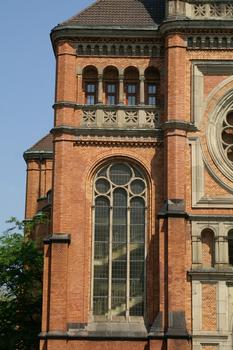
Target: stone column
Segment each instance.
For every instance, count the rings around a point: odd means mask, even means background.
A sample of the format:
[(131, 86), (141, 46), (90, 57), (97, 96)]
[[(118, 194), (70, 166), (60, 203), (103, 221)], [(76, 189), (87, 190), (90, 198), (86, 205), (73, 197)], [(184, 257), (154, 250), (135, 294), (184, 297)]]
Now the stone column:
[(123, 76), (119, 76), (119, 104), (124, 104), (124, 97), (125, 99), (124, 92), (124, 78)]
[(140, 76), (140, 104), (143, 105), (145, 104), (145, 80), (144, 76)]
[(97, 100), (98, 104), (103, 104), (103, 77), (104, 76), (100, 75), (98, 77), (98, 102)]

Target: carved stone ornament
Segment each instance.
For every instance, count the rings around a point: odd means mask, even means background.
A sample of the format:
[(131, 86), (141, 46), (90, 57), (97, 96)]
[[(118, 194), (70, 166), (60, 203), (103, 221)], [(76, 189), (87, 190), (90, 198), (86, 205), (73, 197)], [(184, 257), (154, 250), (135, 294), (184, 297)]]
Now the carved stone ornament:
[(88, 124), (92, 124), (96, 122), (96, 111), (94, 110), (84, 110), (83, 113), (83, 122), (88, 125)]
[(214, 19), (212, 18), (221, 19), (228, 19), (232, 17), (233, 17), (233, 4), (225, 3), (210, 2), (206, 3), (201, 2), (196, 4), (192, 5), (192, 17), (196, 18), (209, 19)]

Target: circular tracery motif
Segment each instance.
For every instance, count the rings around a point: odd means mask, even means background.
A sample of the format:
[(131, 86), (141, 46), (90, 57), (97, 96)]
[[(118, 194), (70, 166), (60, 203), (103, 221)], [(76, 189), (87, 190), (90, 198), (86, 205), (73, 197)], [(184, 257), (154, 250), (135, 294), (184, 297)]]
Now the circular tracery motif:
[(225, 155), (230, 162), (233, 163), (233, 111), (230, 111), (226, 116), (223, 121), (222, 128), (221, 139), (223, 148)]
[[(228, 92), (220, 99), (217, 99), (215, 107), (209, 115), (208, 118), (208, 126), (206, 130), (206, 139), (209, 153), (214, 163), (217, 168), (228, 180), (233, 181), (233, 90), (229, 88)], [(213, 169), (209, 162), (209, 169), (213, 171), (214, 176), (217, 176), (220, 181), (223, 185), (227, 184), (227, 189), (231, 189), (220, 174)], [(231, 78), (228, 80), (233, 84), (233, 79)]]

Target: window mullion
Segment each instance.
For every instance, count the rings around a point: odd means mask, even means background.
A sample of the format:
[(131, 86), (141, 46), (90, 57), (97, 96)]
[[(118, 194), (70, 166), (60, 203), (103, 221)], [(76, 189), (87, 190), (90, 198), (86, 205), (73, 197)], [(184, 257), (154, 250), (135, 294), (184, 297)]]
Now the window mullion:
[(129, 318), (130, 299), (130, 203), (129, 196), (128, 194), (127, 207), (127, 267), (126, 286), (126, 318)]
[(111, 321), (112, 317), (112, 238), (113, 220), (113, 205), (112, 200), (113, 202), (113, 196), (111, 196), (110, 211), (110, 218), (109, 237), (109, 269), (108, 288), (108, 317)]
[(94, 290), (94, 257), (95, 241), (95, 206), (92, 206), (92, 216), (93, 228), (94, 238), (92, 244), (92, 271), (91, 288), (92, 297), (91, 300), (91, 313), (93, 316), (93, 304), (94, 298), (93, 300)]

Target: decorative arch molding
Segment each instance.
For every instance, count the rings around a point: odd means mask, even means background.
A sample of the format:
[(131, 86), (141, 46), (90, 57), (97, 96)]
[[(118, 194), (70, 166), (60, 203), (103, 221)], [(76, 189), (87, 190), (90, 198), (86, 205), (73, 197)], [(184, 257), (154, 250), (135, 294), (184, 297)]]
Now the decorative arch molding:
[[(145, 169), (139, 162), (127, 157), (115, 156), (104, 159), (92, 168), (93, 196), (93, 248), (91, 299), (91, 313), (95, 321), (102, 319), (130, 321), (145, 317), (146, 306), (142, 300), (146, 300), (146, 267), (145, 263), (148, 229), (146, 220), (148, 205), (148, 191), (150, 186)], [(134, 239), (134, 229), (132, 225), (138, 224), (133, 219), (132, 214), (136, 210), (140, 211), (138, 218), (142, 221), (140, 225), (140, 230), (135, 231), (137, 234)], [(108, 264), (104, 273), (103, 282), (101, 282), (102, 274), (102, 269), (99, 277), (99, 271), (102, 267), (103, 260), (105, 265)], [(107, 283), (106, 287), (103, 292), (103, 297), (100, 291), (100, 282)], [(138, 255), (137, 261), (133, 264), (134, 250)], [(114, 290), (123, 291), (115, 297)], [(132, 283), (132, 279), (135, 274), (135, 287)], [(135, 288), (138, 282), (137, 292), (135, 295)], [(101, 231), (100, 229), (103, 225), (103, 221), (105, 226)], [(100, 247), (104, 244), (104, 250)], [(120, 229), (116, 228), (120, 224)], [(106, 255), (108, 258), (106, 264)]]
[(148, 184), (148, 188), (152, 187), (151, 186), (151, 178), (150, 171), (148, 167), (144, 162), (144, 158), (137, 155), (137, 158), (133, 153), (129, 152), (121, 153), (116, 151), (114, 154), (109, 155), (109, 151), (107, 151), (102, 153), (100, 157), (92, 164), (92, 166), (87, 175), (87, 178), (91, 181), (92, 181), (94, 177), (101, 168), (108, 164), (112, 162), (121, 162), (119, 161), (128, 162), (132, 164), (133, 164), (141, 169), (146, 180)]

